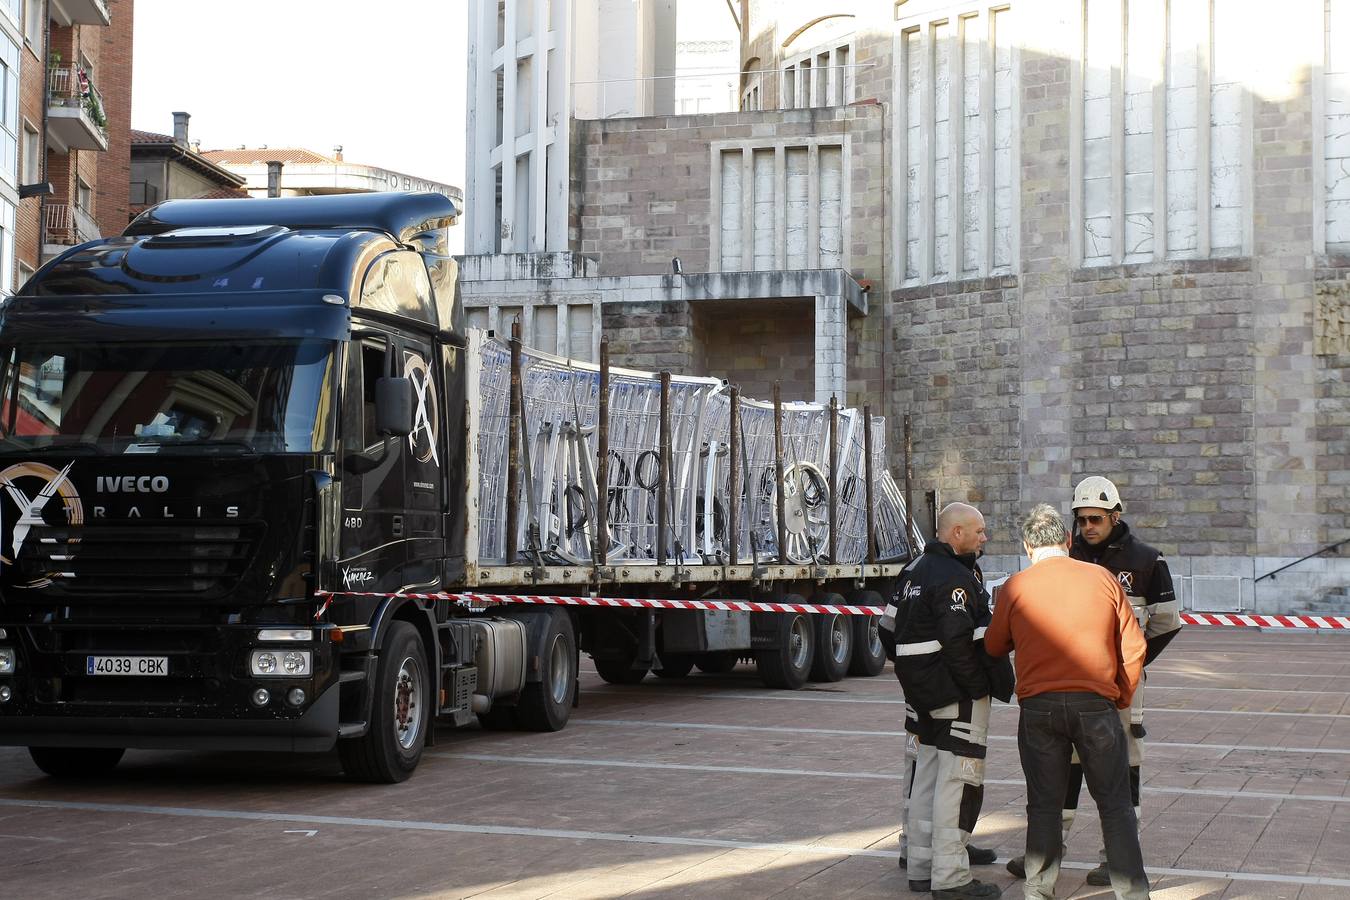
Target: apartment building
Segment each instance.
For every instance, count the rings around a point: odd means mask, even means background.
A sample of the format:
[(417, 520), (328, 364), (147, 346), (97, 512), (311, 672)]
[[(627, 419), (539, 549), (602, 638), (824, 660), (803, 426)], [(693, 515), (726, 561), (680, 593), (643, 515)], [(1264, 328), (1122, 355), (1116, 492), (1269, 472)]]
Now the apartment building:
[(129, 217), (129, 158), (133, 0), (3, 0), (0, 4), (0, 52), (4, 65), (4, 114), (0, 137), (0, 168), (6, 173), (0, 188), (0, 227), (4, 232), (4, 260), (0, 267), (0, 291), (8, 293), (24, 282), (41, 263), (68, 246), (99, 236), (121, 232)]

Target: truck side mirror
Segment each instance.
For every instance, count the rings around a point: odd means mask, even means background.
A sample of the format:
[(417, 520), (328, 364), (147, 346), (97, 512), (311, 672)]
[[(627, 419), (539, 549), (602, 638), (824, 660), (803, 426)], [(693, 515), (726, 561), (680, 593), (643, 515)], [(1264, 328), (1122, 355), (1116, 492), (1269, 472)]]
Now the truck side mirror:
[(411, 378), (386, 376), (378, 379), (375, 386), (376, 414), (376, 430), (379, 435), (400, 437), (410, 435), (413, 430), (413, 391)]

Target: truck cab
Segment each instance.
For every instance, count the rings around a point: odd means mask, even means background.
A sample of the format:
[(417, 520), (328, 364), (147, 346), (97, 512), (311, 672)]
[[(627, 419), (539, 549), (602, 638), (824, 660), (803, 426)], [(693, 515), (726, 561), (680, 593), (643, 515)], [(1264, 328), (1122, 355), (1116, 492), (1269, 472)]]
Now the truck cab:
[(48, 772), (86, 771), (115, 764), (125, 747), (327, 750), (342, 736), (346, 768), (374, 780), (399, 780), (412, 770), (443, 699), (469, 718), (474, 631), (450, 623), (446, 605), (403, 596), (440, 589), (463, 571), (465, 406), (463, 318), (445, 232), (459, 211), (439, 194), (380, 194), (261, 200), (170, 201), (141, 214), (122, 235), (76, 247), (44, 267), (0, 310), (0, 743), (26, 746)]

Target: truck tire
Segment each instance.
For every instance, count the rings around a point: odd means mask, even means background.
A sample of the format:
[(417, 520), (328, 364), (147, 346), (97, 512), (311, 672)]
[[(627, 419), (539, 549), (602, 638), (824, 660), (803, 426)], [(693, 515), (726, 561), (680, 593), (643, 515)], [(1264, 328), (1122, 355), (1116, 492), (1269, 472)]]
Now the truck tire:
[(576, 661), (577, 653), (574, 628), (570, 616), (564, 611), (554, 609), (551, 613), (543, 644), (543, 652), (540, 660), (541, 678), (536, 682), (528, 682), (524, 687), (515, 707), (516, 725), (525, 730), (547, 732), (559, 731), (568, 723), (577, 681)]
[(406, 780), (418, 765), (424, 748), (433, 700), (425, 650), (417, 629), (408, 622), (394, 621), (390, 626), (377, 659), (369, 726), (364, 736), (339, 741), (338, 748), (343, 769), (352, 779), (375, 783), (397, 783)]
[[(815, 649), (815, 631), (809, 615), (801, 613), (780, 613), (779, 619), (777, 648), (757, 651), (756, 656), (757, 669), (764, 684), (769, 687), (795, 690), (801, 688), (806, 682), (811, 670)], [(787, 604), (801, 604), (806, 601), (799, 596), (788, 594), (781, 601)]]
[(648, 673), (648, 668), (634, 668), (632, 664), (633, 656), (624, 658), (602, 657), (593, 657), (593, 661), (598, 673), (605, 682), (617, 685), (627, 685), (636, 684), (642, 681)]
[(700, 671), (709, 674), (728, 674), (734, 670), (739, 660), (739, 651), (714, 651), (701, 655), (695, 663)]
[(105, 774), (116, 766), (125, 753), (124, 748), (78, 747), (30, 747), (29, 752), (33, 761), (43, 773), (55, 778), (71, 778), (90, 777)]
[(693, 669), (695, 662), (693, 655), (687, 654), (668, 653), (659, 655), (663, 668), (652, 670), (654, 674), (661, 678), (670, 679), (678, 679), (687, 677)]
[[(815, 631), (816, 653), (811, 669), (811, 679), (820, 682), (837, 682), (846, 677), (854, 651), (854, 629), (850, 620), (854, 617), (836, 613), (823, 613), (812, 616)], [(813, 598), (814, 602), (835, 606), (845, 604), (844, 598), (836, 594), (825, 594)]]
[[(849, 668), (849, 674), (853, 676), (874, 677), (882, 672), (886, 662), (886, 651), (878, 633), (879, 616), (851, 616), (854, 632), (853, 656)], [(862, 606), (885, 607), (885, 601), (880, 593), (873, 591), (859, 591), (851, 595), (851, 604)]]

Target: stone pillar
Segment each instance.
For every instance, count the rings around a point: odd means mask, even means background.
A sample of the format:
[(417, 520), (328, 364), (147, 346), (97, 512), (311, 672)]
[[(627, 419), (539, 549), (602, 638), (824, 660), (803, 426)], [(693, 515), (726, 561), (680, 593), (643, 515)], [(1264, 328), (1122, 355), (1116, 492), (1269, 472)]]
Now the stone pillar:
[(839, 296), (815, 296), (815, 401), (821, 403), (828, 403), (831, 395), (838, 397), (841, 404), (845, 404), (847, 381), (847, 327), (844, 297)]
[(1021, 444), (1025, 468), (1020, 491), (1022, 508), (1038, 502), (1060, 503), (1070, 494), (1072, 475), (1072, 355), (1069, 286), (1071, 266), (1071, 216), (1070, 148), (1083, 138), (1070, 111), (1071, 83), (1081, 50), (1081, 24), (1076, 3), (1044, 3), (1019, 6), (1019, 32), (1027, 37), (1021, 53), (1021, 102), (1020, 143), (1021, 160), (1020, 353)]

